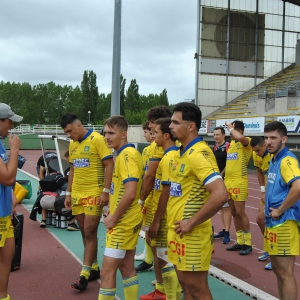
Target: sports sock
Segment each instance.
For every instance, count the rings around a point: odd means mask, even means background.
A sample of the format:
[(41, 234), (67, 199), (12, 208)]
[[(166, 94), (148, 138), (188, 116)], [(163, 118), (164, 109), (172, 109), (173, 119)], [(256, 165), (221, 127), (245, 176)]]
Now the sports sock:
[(98, 300), (114, 300), (116, 292), (116, 288), (107, 289), (103, 288), (100, 288), (99, 293)]
[(10, 297), (7, 293), (7, 296), (3, 298), (0, 298), (0, 300), (10, 300)]
[(95, 270), (98, 271), (99, 266), (98, 261), (96, 258), (93, 262), (91, 269), (91, 270)]
[(84, 276), (88, 281), (90, 275), (91, 267), (92, 266), (83, 265), (83, 267), (80, 273), (80, 276)]
[(250, 230), (248, 231), (244, 231), (244, 235), (245, 245), (251, 246), (252, 244), (252, 238)]
[(164, 281), (163, 283), (160, 283), (156, 282), (155, 286), (155, 290), (156, 289), (162, 293), (165, 293)]
[(123, 279), (124, 294), (125, 300), (137, 299), (138, 297), (138, 277), (136, 276), (132, 276), (134, 277), (129, 277), (123, 278)]
[(145, 262), (149, 264), (152, 264), (153, 262), (153, 254), (151, 248), (145, 240), (146, 255), (145, 258)]
[(240, 230), (236, 232), (237, 242), (239, 245), (244, 245), (244, 231), (242, 230)]
[[(163, 281), (164, 283), (164, 293), (166, 294), (166, 298), (169, 300), (176, 300), (177, 298), (176, 296), (178, 292), (179, 281), (178, 280), (174, 266), (168, 266), (166, 265), (161, 269)], [(179, 291), (181, 297), (181, 288)]]

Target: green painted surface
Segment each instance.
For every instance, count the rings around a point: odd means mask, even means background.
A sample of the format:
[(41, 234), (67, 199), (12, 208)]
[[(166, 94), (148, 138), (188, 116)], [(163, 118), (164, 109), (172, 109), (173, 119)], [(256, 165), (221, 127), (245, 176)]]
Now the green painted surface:
[[(80, 232), (71, 232), (64, 229), (55, 228), (54, 226), (48, 225), (47, 229), (52, 233), (81, 261), (83, 260), (83, 246)], [(213, 277), (209, 275), (209, 285), (214, 299), (232, 299), (245, 300), (251, 298)], [(153, 288), (151, 281), (155, 279), (154, 271), (138, 273), (139, 285), (139, 295), (143, 295), (152, 292)], [(32, 195), (31, 199), (25, 199), (21, 202), (30, 212), (36, 198), (38, 187), (38, 181), (19, 171), (18, 170), (17, 179), (20, 180), (30, 180), (32, 187)], [(100, 266), (101, 264), (101, 258), (103, 257), (105, 245), (105, 233), (106, 231), (103, 223), (100, 223), (98, 231), (98, 256)], [(124, 300), (122, 281), (120, 272), (117, 273), (117, 295)], [(144, 245), (144, 239), (140, 238), (139, 239), (136, 252), (138, 253), (143, 251)], [(28, 220), (29, 223), (34, 221)], [(35, 226), (39, 226), (38, 222)], [(137, 266), (140, 262), (136, 262)], [(40, 220), (40, 215), (37, 216)]]

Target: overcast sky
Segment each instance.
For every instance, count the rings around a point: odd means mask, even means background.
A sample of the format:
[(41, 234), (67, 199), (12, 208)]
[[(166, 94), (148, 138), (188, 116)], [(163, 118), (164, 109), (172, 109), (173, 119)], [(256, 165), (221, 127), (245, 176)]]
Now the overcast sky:
[[(114, 0), (0, 0), (0, 80), (14, 82), (28, 82), (32, 85), (53, 81), (57, 84), (75, 86), (80, 84), (84, 70), (93, 70), (97, 76), (97, 83), (100, 93), (106, 93), (111, 92), (113, 32), (114, 8)], [(197, 9), (197, 0), (122, 0), (122, 41), (121, 72), (127, 81), (126, 90), (132, 78), (136, 79), (139, 86), (140, 94), (159, 93), (165, 88), (168, 92), (169, 102), (174, 103), (194, 98), (195, 82), (195, 64), (194, 55), (196, 49)]]

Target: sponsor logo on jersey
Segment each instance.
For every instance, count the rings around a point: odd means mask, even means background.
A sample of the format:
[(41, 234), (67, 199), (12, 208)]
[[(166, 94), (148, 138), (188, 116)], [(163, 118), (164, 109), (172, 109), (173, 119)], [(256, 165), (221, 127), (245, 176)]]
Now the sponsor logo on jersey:
[(240, 188), (229, 188), (228, 192), (229, 190), (229, 193), (233, 194), (237, 195), (235, 194), (240, 194)]
[(180, 168), (180, 172), (184, 172), (185, 164), (182, 164)]
[(156, 178), (155, 179), (154, 186), (154, 190), (160, 190), (160, 180)]
[(89, 146), (85, 146), (84, 149), (85, 152), (88, 152), (89, 150)]
[(238, 154), (236, 151), (235, 153), (231, 153), (227, 154), (227, 160), (237, 160), (238, 158)]
[(73, 160), (73, 164), (74, 168), (83, 168), (88, 167), (90, 166), (90, 162), (88, 158), (84, 158), (80, 159), (75, 159)]
[(170, 196), (179, 197), (183, 196), (182, 195), (182, 188), (180, 183), (172, 182), (171, 181), (170, 192)]

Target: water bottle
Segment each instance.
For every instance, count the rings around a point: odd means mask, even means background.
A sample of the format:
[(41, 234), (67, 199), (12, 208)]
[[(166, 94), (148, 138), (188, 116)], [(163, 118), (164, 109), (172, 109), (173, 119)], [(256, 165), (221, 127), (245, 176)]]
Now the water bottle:
[(48, 210), (46, 218), (46, 225), (52, 225), (52, 215), (53, 211), (52, 210)]
[(55, 224), (55, 228), (60, 228), (61, 224), (61, 222), (60, 215), (56, 215), (56, 217), (55, 222), (56, 220)]
[(52, 214), (52, 225), (55, 226), (56, 224), (56, 215), (54, 211)]
[(60, 220), (61, 220), (60, 224), (60, 228), (64, 229), (67, 228), (67, 221), (65, 216), (60, 216)]

